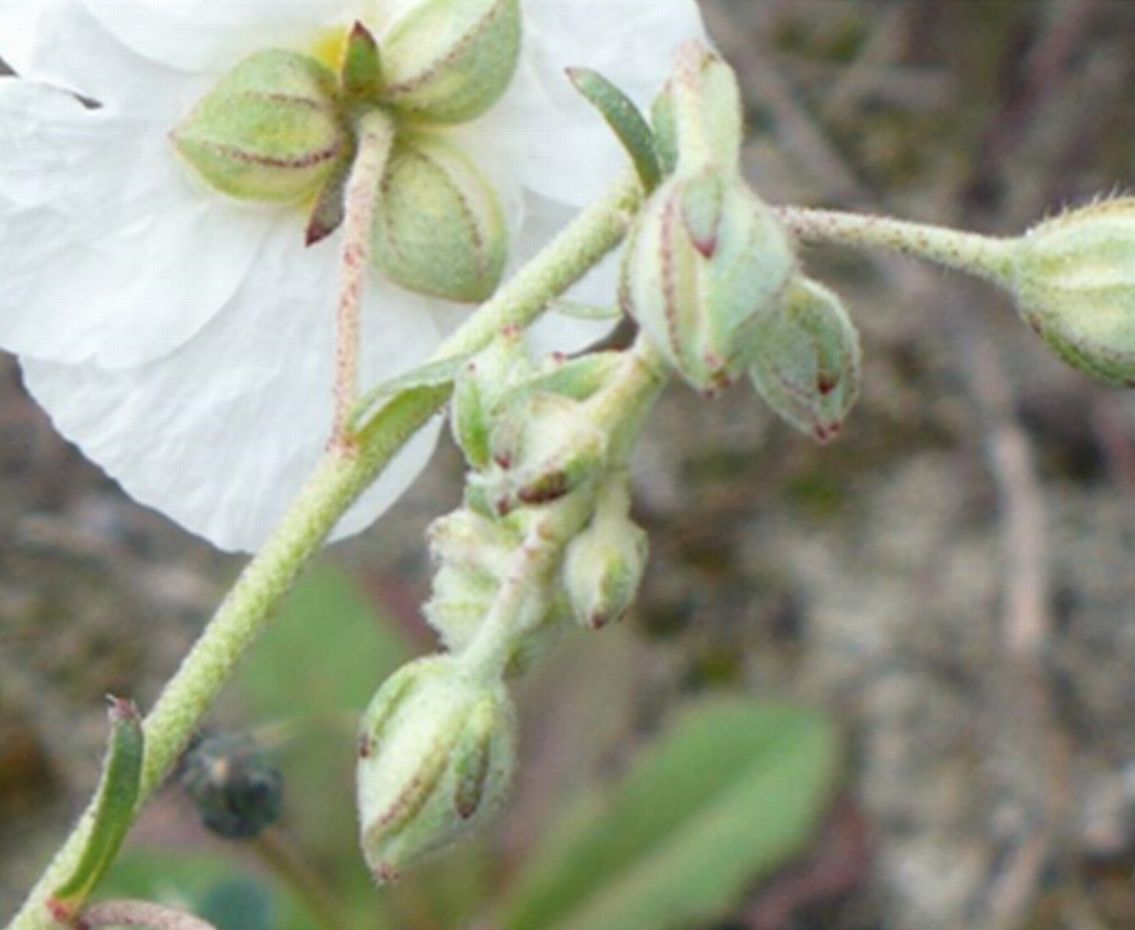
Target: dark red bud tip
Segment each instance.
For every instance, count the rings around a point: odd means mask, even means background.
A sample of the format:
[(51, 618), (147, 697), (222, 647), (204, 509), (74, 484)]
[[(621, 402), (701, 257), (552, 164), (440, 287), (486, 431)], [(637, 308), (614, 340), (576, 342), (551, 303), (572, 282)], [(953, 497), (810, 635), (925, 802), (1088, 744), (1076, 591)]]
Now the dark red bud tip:
[(832, 392), (838, 385), (838, 379), (825, 376), (820, 376), (817, 380), (817, 389), (821, 395), (826, 395)]
[(836, 438), (841, 431), (843, 425), (839, 422), (834, 422), (826, 425), (818, 424), (813, 428), (812, 435), (821, 443), (826, 443)]
[(455, 799), (454, 806), (455, 811), (462, 820), (468, 820), (475, 814), (479, 807), (480, 797), (471, 795), (464, 797), (459, 797)]
[(108, 695), (108, 714), (111, 724), (126, 721), (136, 721), (140, 719), (140, 714), (135, 704), (130, 700)]
[(76, 926), (76, 916), (72, 907), (68, 905), (56, 898), (52, 897), (46, 901), (46, 907), (53, 920), (57, 923), (72, 927)]
[(568, 481), (566, 473), (562, 471), (556, 471), (543, 476), (532, 483), (518, 490), (517, 497), (522, 503), (531, 505), (549, 503), (563, 497), (568, 491)]
[(597, 631), (602, 629), (607, 626), (611, 618), (604, 613), (598, 612), (591, 615), (589, 619), (589, 625), (591, 629)]
[(334, 231), (335, 227), (313, 218), (309, 224), (305, 232), (305, 247), (311, 247), (326, 238)]
[(697, 251), (706, 259), (711, 259), (715, 253), (718, 243), (718, 236), (716, 234), (706, 237), (699, 237), (691, 236), (691, 242)]
[(373, 871), (374, 878), (381, 884), (390, 884), (396, 882), (400, 876), (399, 872), (394, 867), (387, 863), (380, 863)]
[(367, 758), (371, 756), (374, 750), (374, 742), (368, 734), (360, 734), (357, 743), (357, 751), (360, 758)]
[(356, 20), (352, 28), (350, 36), (350, 41), (359, 41), (364, 42), (377, 49), (377, 43), (373, 35), (363, 22)]

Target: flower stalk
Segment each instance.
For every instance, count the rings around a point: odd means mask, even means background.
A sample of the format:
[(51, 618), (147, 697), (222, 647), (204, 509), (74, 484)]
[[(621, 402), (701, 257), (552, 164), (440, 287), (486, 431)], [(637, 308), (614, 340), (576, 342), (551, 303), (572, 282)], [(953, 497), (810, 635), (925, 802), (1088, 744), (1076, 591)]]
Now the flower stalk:
[(354, 444), (349, 427), (349, 416), (358, 396), (359, 384), (360, 314), (371, 249), (371, 229), (380, 195), (381, 184), (395, 139), (395, 125), (380, 109), (370, 109), (357, 120), (358, 147), (345, 191), (345, 218), (340, 270), (340, 290), (337, 317), (337, 348), (332, 446), (344, 450), (352, 448)]
[[(319, 550), (339, 519), (373, 482), (403, 445), (441, 409), (452, 391), (449, 385), (411, 389), (392, 399), (362, 425), (355, 436), (357, 454), (347, 455), (330, 448), (272, 537), (247, 566), (144, 721), (146, 749), (139, 795), (139, 808), (163, 781), (232, 673), (241, 656), (271, 620), (276, 609), (304, 567)], [(622, 241), (643, 193), (633, 173), (626, 174), (600, 200), (584, 211), (436, 351), (434, 361), (479, 350), (506, 326), (528, 326), (550, 304)], [(83, 815), (6, 930), (54, 930), (59, 926), (48, 911), (47, 900), (53, 889), (73, 871), (93, 824), (95, 812), (93, 804)]]
[(839, 245), (864, 249), (884, 249), (927, 261), (981, 278), (1003, 287), (1011, 280), (1012, 240), (876, 215), (857, 214), (840, 211), (793, 207), (774, 208), (779, 219), (794, 236), (806, 243)]

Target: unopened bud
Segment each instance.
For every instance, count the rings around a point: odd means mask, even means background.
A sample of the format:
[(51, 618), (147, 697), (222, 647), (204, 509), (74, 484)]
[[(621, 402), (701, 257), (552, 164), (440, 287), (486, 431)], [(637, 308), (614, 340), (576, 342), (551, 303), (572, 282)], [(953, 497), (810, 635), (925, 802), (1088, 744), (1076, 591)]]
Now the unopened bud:
[(502, 682), (487, 686), (467, 680), (452, 657), (436, 656), (416, 661), (395, 673), (378, 692), (364, 716), (359, 737), (358, 792), (362, 847), (368, 865), (379, 882), (393, 881), (407, 867), (483, 825), (504, 802), (514, 765), (514, 716), (511, 701)]
[(610, 477), (603, 485), (591, 523), (575, 537), (566, 549), (563, 567), (564, 586), (575, 618), (584, 627), (599, 629), (622, 618), (632, 605), (639, 589), (647, 561), (649, 547), (646, 533), (629, 518), (629, 495), (624, 475)]
[(666, 175), (678, 169), (689, 173), (699, 171), (710, 162), (727, 169), (736, 169), (743, 137), (742, 100), (734, 72), (728, 64), (699, 41), (691, 41), (681, 46), (676, 55), (674, 72), (652, 106), (652, 120), (659, 158)]
[(624, 308), (639, 324), (669, 364), (693, 387), (712, 394), (732, 383), (746, 368), (753, 353), (753, 334), (762, 321), (776, 310), (796, 264), (787, 236), (773, 214), (734, 171), (710, 167), (692, 175), (680, 171), (656, 191), (640, 215), (632, 231), (623, 262), (621, 296)]
[(290, 202), (315, 194), (349, 152), (351, 144), (336, 107), (336, 76), (315, 59), (284, 50), (268, 50), (254, 54), (240, 63), (203, 99), (170, 135), (175, 147), (209, 185), (233, 197), (257, 201)]
[(549, 393), (538, 393), (528, 396), (503, 410), (493, 429), (491, 440), (491, 454), (497, 470), (486, 479), (498, 488), (496, 512), (503, 516), (519, 506), (551, 503), (569, 494), (598, 473), (604, 464), (607, 442), (606, 434), (588, 416), (582, 404), (562, 396)]
[(520, 52), (521, 20), (519, 0), (424, 0), (394, 24), (382, 43), (384, 86), (382, 100), (422, 120), (440, 123), (463, 123), (485, 112), (504, 94), (515, 72)]
[(754, 385), (763, 398), (786, 422), (822, 442), (830, 441), (841, 431), (843, 421), (859, 394), (861, 356), (858, 333), (837, 295), (813, 281), (799, 275), (790, 286), (780, 309), (763, 323), (759, 331), (756, 351), (750, 373)]
[(508, 232), (504, 212), (493, 185), (460, 150), (437, 137), (421, 134), (399, 137), (382, 183), (381, 200), (372, 229), (373, 257), (380, 270), (393, 282), (412, 291), (456, 301), (473, 302), (484, 300), (492, 294), (500, 280), (508, 252)]
[(450, 407), (450, 417), (453, 434), (471, 468), (482, 471), (491, 461), (490, 438), (495, 415), (501, 399), (511, 386), (529, 374), (532, 370), (525, 347), (522, 329), (511, 329), (503, 332), (482, 352), (469, 361), (455, 379), (453, 398)]
[(1118, 198), (1075, 210), (1038, 225), (1014, 244), (1013, 287), (1022, 319), (1068, 364), (1116, 386), (1135, 387), (1135, 198)]

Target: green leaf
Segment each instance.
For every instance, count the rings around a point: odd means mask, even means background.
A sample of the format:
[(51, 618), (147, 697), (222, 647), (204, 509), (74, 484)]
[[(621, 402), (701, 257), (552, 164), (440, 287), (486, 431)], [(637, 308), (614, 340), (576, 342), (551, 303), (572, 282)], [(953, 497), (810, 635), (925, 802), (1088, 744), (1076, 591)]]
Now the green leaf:
[(404, 392), (416, 389), (450, 386), (464, 365), (477, 353), (465, 353), (428, 363), (380, 384), (367, 391), (356, 404), (349, 419), (353, 428), (358, 428), (380, 403)]
[(596, 107), (614, 132), (630, 157), (644, 189), (649, 195), (661, 182), (661, 171), (651, 128), (631, 99), (599, 73), (586, 68), (568, 68), (567, 73), (574, 86), (586, 99)]
[(825, 717), (802, 707), (735, 700), (708, 702), (688, 711), (636, 763), (616, 787), (585, 799), (536, 852), (503, 905), (500, 925), (507, 930), (666, 930), (710, 921), (726, 913), (752, 884), (804, 850), (820, 820), (837, 777), (839, 750), (834, 727)]
[(592, 321), (614, 321), (622, 317), (622, 310), (614, 306), (603, 306), (587, 304), (564, 299), (555, 299), (549, 305), (548, 310), (552, 313), (571, 318)]
[(220, 930), (258, 930), (265, 926), (262, 915), (266, 910), (271, 917), (270, 930), (316, 930), (318, 924), (307, 913), (299, 897), (273, 879), (258, 876), (259, 869), (247, 866), (237, 857), (210, 851), (187, 852), (163, 847), (137, 847), (125, 853), (107, 878), (102, 890), (109, 897), (152, 901), (192, 913), (212, 923)]
[(58, 918), (76, 915), (80, 911), (91, 893), (111, 866), (132, 823), (137, 802), (144, 752), (144, 736), (137, 708), (129, 701), (111, 698), (108, 713), (111, 725), (111, 733), (96, 802), (93, 825), (80, 858), (71, 876), (59, 886), (52, 896), (50, 906)]
[(278, 923), (275, 902), (269, 890), (259, 883), (249, 878), (225, 879), (210, 888), (203, 898), (198, 909), (200, 917), (207, 921), (219, 930), (274, 930)]

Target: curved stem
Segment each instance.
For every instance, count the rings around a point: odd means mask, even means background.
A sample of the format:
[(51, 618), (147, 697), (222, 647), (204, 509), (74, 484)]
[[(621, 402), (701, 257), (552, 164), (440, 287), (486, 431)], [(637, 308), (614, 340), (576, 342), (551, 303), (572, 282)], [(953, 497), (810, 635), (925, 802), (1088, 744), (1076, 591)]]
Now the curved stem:
[[(331, 448), (269, 541), (247, 566), (145, 720), (146, 749), (139, 804), (144, 803), (168, 773), (243, 654), (272, 617), (278, 604), (344, 513), (372, 483), (402, 446), (439, 411), (450, 395), (449, 386), (414, 389), (397, 396), (372, 416), (355, 437), (356, 449), (350, 454)], [(440, 347), (435, 360), (484, 347), (505, 325), (529, 325), (551, 301), (579, 279), (621, 241), (643, 194), (633, 173), (625, 176), (599, 202), (588, 208)], [(72, 870), (85, 845), (94, 817), (90, 806), (9, 925), (7, 930), (54, 930), (57, 926), (45, 905), (50, 894)]]
[(857, 214), (838, 211), (780, 206), (774, 210), (787, 228), (799, 239), (805, 242), (843, 245), (851, 247), (885, 249), (922, 259), (985, 279), (1001, 286), (1011, 285), (1013, 239), (999, 238), (874, 215)]
[(357, 398), (360, 342), (360, 310), (371, 249), (371, 231), (380, 193), (382, 179), (394, 144), (395, 129), (391, 119), (379, 110), (371, 110), (362, 115), (357, 122), (358, 147), (344, 194), (345, 217), (340, 269), (340, 290), (337, 317), (337, 347), (332, 444), (344, 449), (353, 444), (348, 425), (349, 416)]

